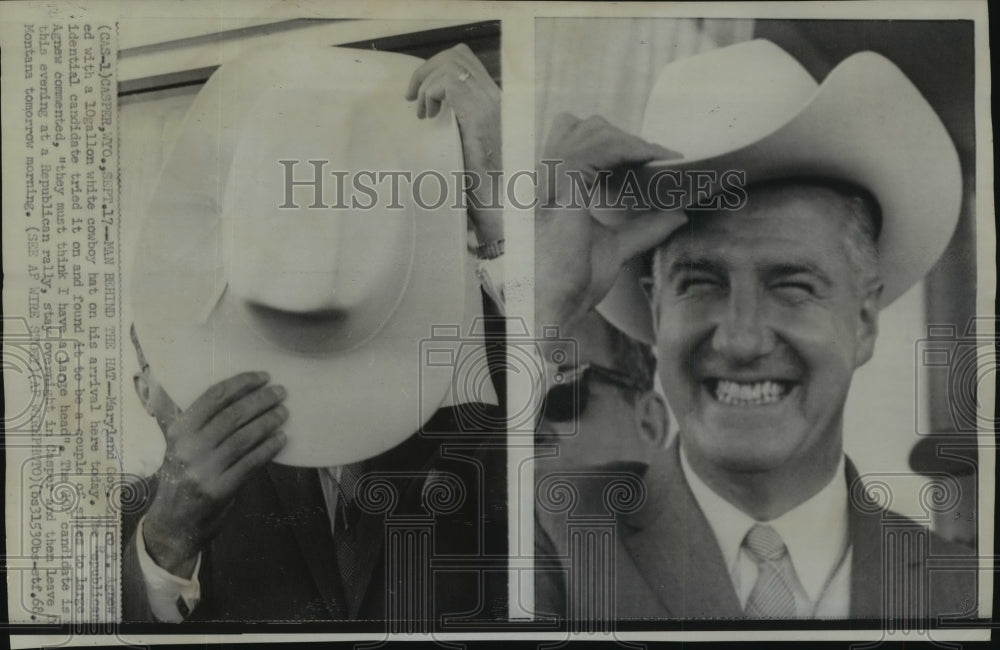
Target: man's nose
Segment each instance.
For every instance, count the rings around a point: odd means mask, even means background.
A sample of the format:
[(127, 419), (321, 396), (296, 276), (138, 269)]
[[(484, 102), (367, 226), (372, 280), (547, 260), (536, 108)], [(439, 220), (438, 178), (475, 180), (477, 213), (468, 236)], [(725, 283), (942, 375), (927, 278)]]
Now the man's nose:
[(764, 306), (755, 288), (746, 287), (742, 288), (734, 287), (724, 305), (720, 305), (718, 320), (713, 334), (712, 345), (715, 351), (733, 361), (741, 363), (750, 362), (771, 352), (775, 345), (775, 336), (765, 317)]

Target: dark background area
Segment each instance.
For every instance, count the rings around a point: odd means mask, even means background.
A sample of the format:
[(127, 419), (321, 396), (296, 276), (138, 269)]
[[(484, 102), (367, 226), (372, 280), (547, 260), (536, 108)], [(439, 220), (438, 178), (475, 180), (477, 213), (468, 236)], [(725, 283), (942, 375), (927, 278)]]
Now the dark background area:
[(341, 46), (397, 52), (426, 59), (459, 43), (466, 43), (483, 63), (495, 83), (502, 88), (500, 60), (500, 21), (489, 21), (412, 33), (345, 44)]

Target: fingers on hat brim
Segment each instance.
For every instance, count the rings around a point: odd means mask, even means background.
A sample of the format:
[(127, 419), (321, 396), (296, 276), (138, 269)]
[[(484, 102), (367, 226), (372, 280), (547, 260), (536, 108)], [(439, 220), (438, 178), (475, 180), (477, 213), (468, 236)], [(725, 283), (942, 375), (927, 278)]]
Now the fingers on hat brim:
[(186, 415), (192, 425), (199, 428), (228, 406), (241, 399), (269, 381), (269, 376), (263, 372), (246, 372), (232, 376), (213, 385), (198, 397), (186, 411)]
[[(579, 117), (567, 112), (563, 112), (556, 115), (550, 128), (548, 139), (548, 145), (559, 142), (566, 138), (581, 121)], [(547, 146), (545, 150), (550, 150), (552, 146)]]
[(614, 230), (618, 244), (618, 254), (621, 262), (658, 245), (668, 238), (675, 230), (688, 221), (685, 213), (680, 211), (644, 213), (635, 217), (618, 226)]
[(415, 100), (424, 83), (442, 69), (451, 69), (460, 68), (455, 72), (460, 73), (464, 71), (473, 76), (489, 76), (488, 72), (483, 64), (467, 45), (463, 43), (450, 49), (440, 52), (429, 59), (416, 69), (410, 79), (405, 96), (407, 100)]
[(437, 115), (447, 94), (445, 79), (446, 75), (452, 70), (452, 65), (445, 68), (436, 70), (421, 83), (418, 99), (418, 117), (432, 118)]

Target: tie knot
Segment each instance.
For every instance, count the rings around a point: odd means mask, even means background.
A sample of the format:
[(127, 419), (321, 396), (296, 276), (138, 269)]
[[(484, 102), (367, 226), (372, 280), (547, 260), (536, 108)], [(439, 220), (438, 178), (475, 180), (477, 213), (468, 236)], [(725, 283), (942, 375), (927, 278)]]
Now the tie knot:
[(779, 560), (786, 552), (786, 547), (780, 535), (770, 525), (755, 524), (748, 532), (743, 543), (756, 563), (760, 563)]

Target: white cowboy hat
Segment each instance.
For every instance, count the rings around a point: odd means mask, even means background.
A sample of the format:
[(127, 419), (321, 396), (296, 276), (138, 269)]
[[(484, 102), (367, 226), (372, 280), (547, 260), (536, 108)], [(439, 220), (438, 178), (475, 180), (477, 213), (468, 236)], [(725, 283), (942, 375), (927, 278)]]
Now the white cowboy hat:
[[(404, 96), (411, 74), (423, 61), (403, 55), (341, 48), (286, 47), (247, 54), (216, 72), (197, 97), (153, 197), (137, 248), (133, 294), (136, 330), (150, 365), (177, 405), (185, 409), (211, 384), (243, 371), (265, 370), (288, 391), (287, 445), (275, 460), (291, 465), (332, 466), (362, 460), (392, 448), (418, 430), (451, 394), (451, 373), (421, 373), (421, 341), (432, 335), (432, 326), (467, 327), (481, 312), (480, 291), (470, 272), (465, 209), (458, 207), (455, 173), (464, 170), (458, 127), (450, 110), (421, 121)], [(379, 189), (371, 210), (351, 207), (352, 198), (364, 207), (374, 200), (370, 194), (351, 190), (356, 172), (434, 172), (421, 206), (403, 180), (397, 197), (368, 175), (363, 184)], [(300, 184), (286, 197), (288, 167), (297, 182), (322, 177), (323, 192)], [(339, 186), (333, 172), (346, 173)], [(326, 161), (317, 174), (313, 161)]]
[[(941, 120), (909, 79), (889, 59), (872, 52), (859, 52), (842, 61), (819, 85), (792, 56), (768, 40), (752, 40), (674, 62), (662, 71), (648, 99), (640, 136), (681, 153), (684, 158), (648, 165), (644, 173), (661, 169), (726, 171), (744, 170), (747, 183), (794, 177), (823, 177), (849, 182), (867, 189), (879, 203), (882, 221), (878, 245), (883, 288), (882, 307), (895, 300), (929, 271), (949, 242), (958, 219), (962, 197), (961, 173), (957, 151)], [(650, 308), (640, 285), (640, 278), (648, 275), (648, 255), (631, 259), (598, 309), (610, 322), (637, 339), (652, 344), (655, 338)]]

